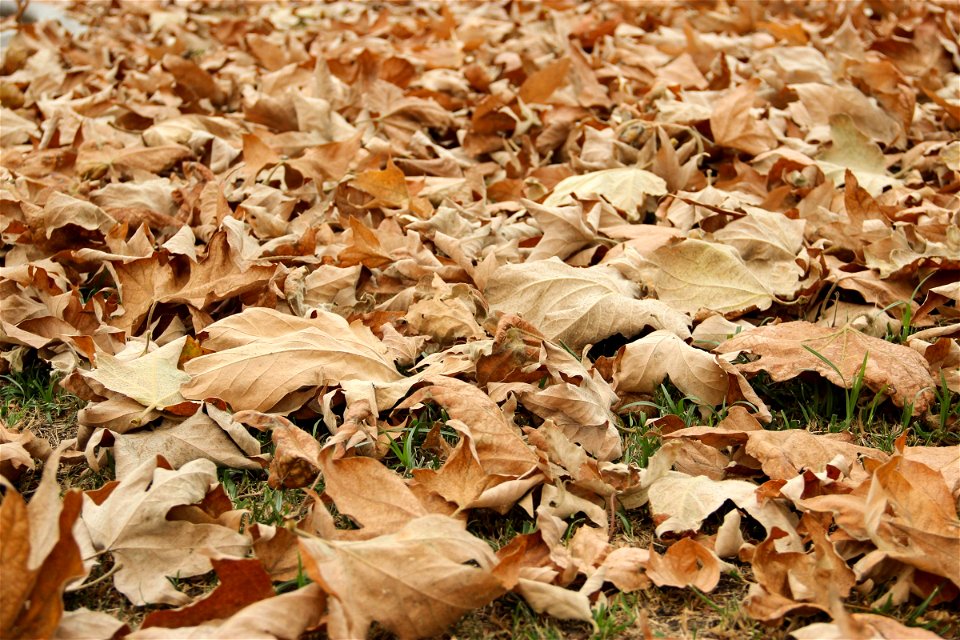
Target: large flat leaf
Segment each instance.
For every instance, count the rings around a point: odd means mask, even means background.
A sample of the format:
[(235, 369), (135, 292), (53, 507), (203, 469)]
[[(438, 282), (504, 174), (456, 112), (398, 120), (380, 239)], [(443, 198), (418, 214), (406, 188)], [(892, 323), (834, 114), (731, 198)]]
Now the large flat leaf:
[(717, 311), (729, 315), (740, 315), (749, 310), (756, 309), (763, 310), (770, 307), (774, 297), (768, 286), (749, 270), (736, 251), (731, 247), (695, 239), (687, 239), (679, 243), (662, 247), (653, 252), (648, 259), (655, 269), (651, 270), (651, 279), (658, 298), (675, 309), (692, 315), (701, 310)]
[(364, 326), (349, 324), (337, 314), (319, 311), (316, 319), (304, 319), (263, 308), (251, 308), (206, 327), (209, 338), (202, 345), (217, 352), (190, 360), (184, 367), (193, 379), (181, 389), (184, 397), (192, 399), (219, 397), (229, 403), (234, 410), (249, 409), (267, 411), (290, 393), (304, 387), (335, 385), (345, 380), (360, 380), (374, 382), (390, 382), (401, 378), (380, 341)]
[(213, 462), (203, 459), (191, 461), (176, 471), (158, 468), (155, 459), (146, 461), (130, 473), (100, 505), (87, 497), (81, 516), (94, 550), (110, 552), (119, 568), (114, 575), (114, 586), (135, 605), (150, 603), (183, 604), (191, 600), (187, 595), (175, 589), (167, 576), (184, 578), (204, 574), (212, 568), (208, 555), (201, 551), (206, 548), (233, 555), (243, 556), (249, 547), (250, 539), (220, 524), (198, 524), (181, 520), (167, 520), (168, 513), (176, 506), (193, 504), (202, 501), (216, 480), (216, 468)]
[(501, 266), (490, 279), (484, 293), (492, 309), (519, 315), (539, 329), (549, 339), (562, 341), (575, 350), (616, 334), (632, 337), (646, 327), (665, 329), (684, 338), (689, 336), (689, 319), (658, 300), (636, 300), (637, 286), (611, 267), (597, 266), (586, 268), (572, 267), (556, 259)]
[(593, 196), (601, 196), (630, 217), (636, 217), (638, 207), (642, 205), (647, 195), (658, 196), (667, 194), (667, 186), (664, 180), (651, 172), (635, 167), (606, 169), (581, 175), (568, 177), (556, 185), (552, 193), (543, 203), (547, 208), (570, 202), (573, 195), (584, 199)]

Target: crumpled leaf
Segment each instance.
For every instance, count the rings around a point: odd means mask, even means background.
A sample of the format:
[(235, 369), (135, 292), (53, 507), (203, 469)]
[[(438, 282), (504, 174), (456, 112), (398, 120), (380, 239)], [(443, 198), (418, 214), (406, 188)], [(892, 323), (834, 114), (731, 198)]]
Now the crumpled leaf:
[[(72, 531), (82, 506), (82, 495), (76, 490), (66, 492), (62, 503), (57, 499), (47, 502), (44, 514), (30, 513), (20, 494), (7, 485), (0, 512), (0, 556), (4, 575), (0, 588), (0, 636), (11, 638), (34, 638), (51, 637), (59, 624), (63, 614), (63, 592), (69, 582), (85, 574), (81, 553)], [(44, 526), (51, 527), (49, 532), (57, 536), (47, 549), (37, 548), (47, 532), (39, 529)], [(45, 473), (42, 484), (56, 487), (55, 474)]]
[(756, 96), (756, 91), (761, 82), (759, 78), (755, 78), (727, 92), (715, 101), (710, 119), (711, 130), (716, 144), (733, 148), (755, 155), (769, 150), (775, 146), (776, 138), (766, 122), (755, 117), (751, 114)]
[(692, 477), (678, 472), (669, 472), (651, 484), (648, 491), (651, 512), (659, 523), (655, 531), (658, 536), (671, 532), (698, 531), (704, 519), (718, 509), (728, 500), (746, 511), (769, 531), (777, 528), (790, 535), (792, 546), (799, 546), (799, 538), (795, 531), (796, 518), (781, 505), (771, 501), (761, 501), (756, 494), (756, 485), (742, 480), (713, 480), (705, 476)]
[(184, 366), (191, 379), (182, 389), (184, 397), (195, 399), (218, 397), (229, 403), (234, 410), (248, 409), (267, 411), (291, 393), (305, 386), (318, 387), (337, 384), (344, 380), (361, 380), (373, 382), (389, 382), (401, 379), (383, 346), (367, 328), (361, 325), (349, 325), (341, 316), (317, 310), (315, 319), (299, 318), (264, 308), (250, 308), (241, 313), (230, 316), (207, 327), (208, 337), (202, 345), (216, 352), (192, 359)]
[(913, 405), (913, 415), (924, 413), (933, 401), (936, 384), (923, 357), (912, 349), (866, 335), (850, 327), (833, 329), (802, 321), (795, 321), (749, 329), (719, 345), (715, 350), (722, 354), (743, 351), (759, 356), (757, 360), (737, 365), (738, 369), (746, 374), (766, 371), (774, 381), (788, 380), (805, 371), (815, 371), (836, 385), (850, 389), (861, 374), (865, 385), (875, 392), (889, 395), (897, 406)]
[[(307, 574), (327, 592), (329, 599), (327, 630), (331, 638), (363, 638), (374, 621), (402, 639), (436, 635), (469, 610), (482, 606), (504, 592), (491, 571), (497, 560), (487, 543), (467, 533), (461, 523), (445, 516), (431, 515), (415, 519), (396, 532), (360, 542), (330, 541), (317, 538), (300, 538), (300, 544)], [(382, 597), (385, 590), (391, 594), (389, 600)]]
[(94, 550), (110, 552), (119, 568), (114, 575), (114, 586), (135, 605), (150, 603), (185, 604), (190, 598), (172, 586), (166, 576), (185, 578), (205, 573), (211, 569), (210, 558), (200, 550), (207, 547), (232, 556), (243, 556), (249, 548), (249, 538), (221, 525), (167, 519), (168, 512), (176, 506), (193, 504), (203, 499), (211, 485), (216, 482), (216, 467), (210, 460), (202, 459), (192, 461), (175, 471), (159, 467), (156, 459), (146, 461), (130, 473), (100, 505), (89, 498), (85, 499), (81, 518)]
[(614, 364), (614, 386), (619, 393), (632, 392), (653, 393), (669, 375), (670, 380), (684, 395), (696, 398), (704, 404), (713, 405), (722, 403), (727, 396), (728, 374), (717, 364), (715, 357), (704, 351), (689, 346), (678, 337), (670, 332), (659, 330), (625, 345)]
[(730, 566), (721, 561), (713, 551), (691, 538), (685, 538), (670, 546), (662, 556), (651, 550), (646, 571), (646, 575), (658, 586), (686, 587), (693, 586), (704, 592), (711, 592), (719, 583), (721, 571)]
[(221, 467), (252, 470), (260, 469), (261, 465), (250, 457), (260, 455), (260, 446), (256, 439), (245, 433), (228, 432), (203, 411), (197, 411), (194, 415), (181, 422), (169, 420), (159, 426), (149, 430), (116, 435), (113, 451), (116, 463), (115, 470), (116, 478), (121, 480), (144, 462), (155, 459), (157, 455), (163, 455), (173, 468), (179, 468), (189, 461), (202, 458), (210, 460)]
[(555, 259), (501, 266), (487, 282), (484, 294), (492, 310), (518, 314), (541, 331), (549, 339), (565, 343), (574, 350), (616, 334), (632, 337), (648, 326), (669, 331), (683, 338), (689, 337), (689, 320), (662, 302), (654, 300), (636, 300), (637, 287), (613, 268), (601, 266), (582, 268), (571, 267)]

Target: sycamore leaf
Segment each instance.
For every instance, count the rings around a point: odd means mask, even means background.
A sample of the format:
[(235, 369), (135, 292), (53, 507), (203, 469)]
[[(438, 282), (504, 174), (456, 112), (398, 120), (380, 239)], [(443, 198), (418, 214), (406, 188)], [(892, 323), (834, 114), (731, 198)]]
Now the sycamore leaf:
[(721, 570), (730, 567), (722, 562), (712, 550), (691, 538), (684, 538), (670, 546), (662, 556), (650, 550), (646, 574), (657, 586), (670, 586), (683, 588), (693, 586), (704, 592), (712, 591), (719, 583)]
[[(44, 502), (42, 513), (27, 506), (18, 492), (7, 485), (0, 512), (0, 564), (3, 568), (3, 579), (0, 583), (0, 636), (7, 638), (38, 638), (51, 637), (63, 614), (62, 594), (67, 583), (85, 574), (80, 550), (72, 532), (82, 504), (81, 494), (75, 490), (66, 492), (62, 504), (57, 496)], [(41, 484), (43, 489), (50, 487), (57, 489), (55, 473), (45, 473)], [(48, 533), (55, 537), (49, 545), (42, 545)]]
[[(184, 399), (180, 392), (181, 385), (190, 380), (190, 376), (176, 367), (187, 338), (184, 336), (137, 358), (129, 349), (123, 353), (124, 357), (101, 353), (96, 358), (97, 368), (83, 374), (98, 382), (108, 389), (133, 399), (149, 409), (162, 408), (182, 402)], [(139, 348), (136, 344), (132, 344), (133, 351)]]
[(116, 478), (122, 480), (145, 461), (155, 459), (157, 455), (163, 455), (173, 468), (179, 468), (194, 459), (207, 459), (222, 467), (252, 470), (261, 469), (260, 465), (248, 456), (260, 454), (260, 445), (253, 437), (253, 450), (249, 446), (247, 438), (242, 442), (249, 447), (245, 452), (221, 426), (202, 411), (197, 411), (194, 415), (181, 422), (167, 420), (160, 426), (149, 430), (115, 435), (114, 454), (116, 462)]
[(571, 267), (554, 258), (549, 260), (501, 266), (488, 281), (484, 294), (492, 310), (518, 314), (541, 331), (549, 339), (562, 342), (575, 350), (616, 334), (632, 337), (646, 327), (665, 329), (684, 338), (689, 337), (689, 320), (663, 303), (655, 300), (636, 300), (637, 286), (611, 267), (599, 266), (584, 268)]
[(714, 356), (706, 352), (688, 345), (675, 335), (666, 331), (659, 330), (626, 345), (614, 365), (614, 377), (615, 387), (619, 393), (631, 392), (652, 393), (669, 376), (671, 382), (685, 395), (696, 398), (704, 404), (714, 405), (722, 403), (726, 396), (728, 385), (728, 374), (718, 365)]
[(739, 480), (713, 480), (705, 476), (692, 477), (678, 472), (670, 472), (653, 483), (648, 490), (651, 511), (659, 522), (655, 531), (659, 537), (669, 532), (698, 531), (704, 519), (718, 509), (728, 500), (745, 510), (769, 531), (775, 528), (788, 532), (794, 545), (799, 545), (799, 538), (795, 531), (795, 517), (778, 504), (771, 501), (760, 502), (756, 494), (756, 484)]
[(576, 196), (583, 199), (593, 196), (601, 196), (619, 209), (625, 212), (629, 218), (637, 216), (637, 209), (643, 205), (646, 196), (659, 196), (667, 194), (667, 186), (664, 180), (651, 172), (635, 167), (608, 169), (566, 178), (556, 185), (551, 195), (542, 202), (545, 207), (553, 207), (570, 202)]
[(307, 574), (327, 592), (329, 599), (327, 630), (331, 638), (364, 638), (374, 620), (401, 639), (436, 635), (469, 610), (483, 606), (504, 592), (491, 570), (497, 561), (488, 543), (467, 533), (463, 524), (446, 516), (432, 515), (414, 519), (394, 533), (359, 542), (335, 541), (316, 538), (300, 538), (300, 545)]
[(650, 275), (658, 299), (683, 313), (694, 314), (702, 310), (718, 311), (728, 316), (737, 316), (753, 309), (764, 310), (771, 306), (774, 296), (769, 287), (747, 268), (735, 249), (731, 247), (694, 239), (687, 239), (678, 243), (661, 247), (648, 256), (649, 263), (655, 268)]
[(250, 308), (241, 313), (230, 316), (207, 327), (208, 338), (202, 345), (217, 352), (191, 359), (184, 367), (193, 378), (183, 387), (184, 397), (195, 399), (218, 397), (229, 403), (234, 410), (250, 409), (268, 411), (289, 394), (303, 387), (318, 387), (337, 384), (345, 380), (361, 380), (373, 382), (391, 382), (401, 378), (379, 340), (365, 326), (348, 324), (344, 319), (333, 313), (317, 311), (315, 319), (300, 318), (263, 308)]
[(805, 321), (795, 321), (749, 329), (719, 345), (716, 350), (720, 354), (743, 351), (757, 355), (758, 359), (737, 366), (743, 373), (750, 374), (765, 370), (775, 382), (793, 378), (805, 371), (814, 371), (838, 386), (851, 389), (861, 375), (865, 385), (874, 392), (888, 394), (897, 406), (913, 405), (913, 415), (920, 415), (933, 403), (936, 384), (923, 357), (911, 348), (866, 335), (848, 326), (837, 329), (819, 326)]
[(135, 605), (150, 603), (183, 604), (191, 599), (173, 587), (166, 576), (185, 578), (205, 573), (211, 569), (210, 558), (200, 550), (210, 548), (227, 554), (242, 556), (249, 549), (250, 539), (218, 524), (197, 524), (181, 520), (167, 520), (167, 514), (176, 506), (193, 504), (201, 501), (216, 480), (216, 466), (207, 459), (194, 460), (175, 471), (157, 467), (156, 459), (146, 461), (130, 473), (100, 505), (88, 497), (84, 503), (82, 518), (94, 550), (110, 552), (119, 568), (114, 575), (114, 586)]
[(711, 130), (717, 145), (730, 147), (754, 155), (770, 150), (776, 145), (776, 138), (767, 122), (754, 117), (751, 113), (756, 97), (756, 91), (761, 82), (759, 78), (755, 78), (750, 81), (728, 91), (715, 101), (710, 120)]
[(873, 196), (879, 195), (885, 187), (900, 184), (899, 180), (890, 175), (886, 170), (886, 160), (879, 146), (858, 130), (849, 115), (843, 113), (830, 116), (830, 129), (833, 146), (819, 156), (817, 163), (823, 171), (825, 176), (837, 185), (843, 184), (846, 170), (850, 170), (855, 176), (860, 185)]

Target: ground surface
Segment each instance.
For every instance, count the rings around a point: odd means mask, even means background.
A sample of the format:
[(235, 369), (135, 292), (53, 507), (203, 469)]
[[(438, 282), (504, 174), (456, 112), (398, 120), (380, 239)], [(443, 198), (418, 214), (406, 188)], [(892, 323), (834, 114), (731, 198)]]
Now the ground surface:
[(330, 3), (318, 4), (224, 3), (78, 3), (68, 32), (51, 23), (5, 24), (2, 64), (0, 346), (2, 637), (925, 638), (960, 636), (960, 377), (958, 12), (947, 2)]

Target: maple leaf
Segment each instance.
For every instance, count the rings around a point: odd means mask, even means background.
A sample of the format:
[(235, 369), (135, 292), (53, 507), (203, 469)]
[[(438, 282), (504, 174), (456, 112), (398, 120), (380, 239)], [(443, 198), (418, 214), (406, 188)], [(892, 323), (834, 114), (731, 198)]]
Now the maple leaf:
[(146, 408), (144, 414), (154, 409), (161, 409), (184, 401), (180, 391), (181, 386), (190, 380), (190, 376), (176, 367), (187, 338), (185, 336), (143, 355), (136, 356), (136, 351), (143, 349), (133, 342), (130, 348), (116, 356), (105, 353), (97, 354), (97, 368), (82, 374), (98, 382), (108, 389), (137, 401)]
[(667, 330), (682, 337), (688, 337), (688, 319), (661, 302), (635, 299), (636, 286), (613, 268), (600, 266), (587, 268), (570, 267), (556, 259), (500, 267), (487, 283), (484, 294), (492, 309), (518, 314), (540, 330), (551, 340), (561, 341), (575, 350), (618, 333), (630, 337), (646, 326)]
[(167, 520), (167, 514), (176, 506), (192, 504), (201, 501), (216, 478), (216, 466), (208, 460), (200, 459), (189, 462), (176, 471), (158, 467), (157, 459), (146, 461), (134, 470), (98, 505), (89, 496), (85, 499), (81, 518), (94, 549), (99, 552), (110, 552), (119, 568), (114, 575), (114, 585), (133, 603), (139, 605), (150, 603), (184, 604), (190, 597), (172, 587), (166, 576), (189, 577), (205, 573), (211, 569), (210, 558), (200, 551), (206, 547), (236, 556), (242, 556), (250, 546), (249, 538), (218, 524), (196, 524), (182, 520)]
[(774, 381), (791, 379), (804, 371), (814, 371), (839, 386), (850, 390), (861, 376), (863, 383), (875, 392), (888, 394), (898, 406), (913, 405), (913, 416), (925, 412), (933, 400), (935, 383), (922, 356), (909, 348), (866, 335), (850, 327), (844, 327), (836, 330), (802, 321), (796, 321), (751, 329), (719, 345), (715, 351), (722, 353), (745, 351), (760, 356), (757, 360), (736, 366), (745, 373), (768, 372)]
[[(415, 638), (433, 635), (440, 632), (466, 612), (489, 602), (504, 591), (491, 571), (497, 560), (487, 543), (468, 534), (461, 523), (445, 516), (431, 515), (415, 519), (394, 533), (359, 542), (323, 540), (318, 538), (300, 538), (300, 545), (308, 575), (320, 584), (329, 595), (328, 632), (332, 638), (350, 638), (365, 637), (371, 623), (375, 621), (401, 638)], [(384, 588), (392, 594), (388, 601), (381, 598)]]

